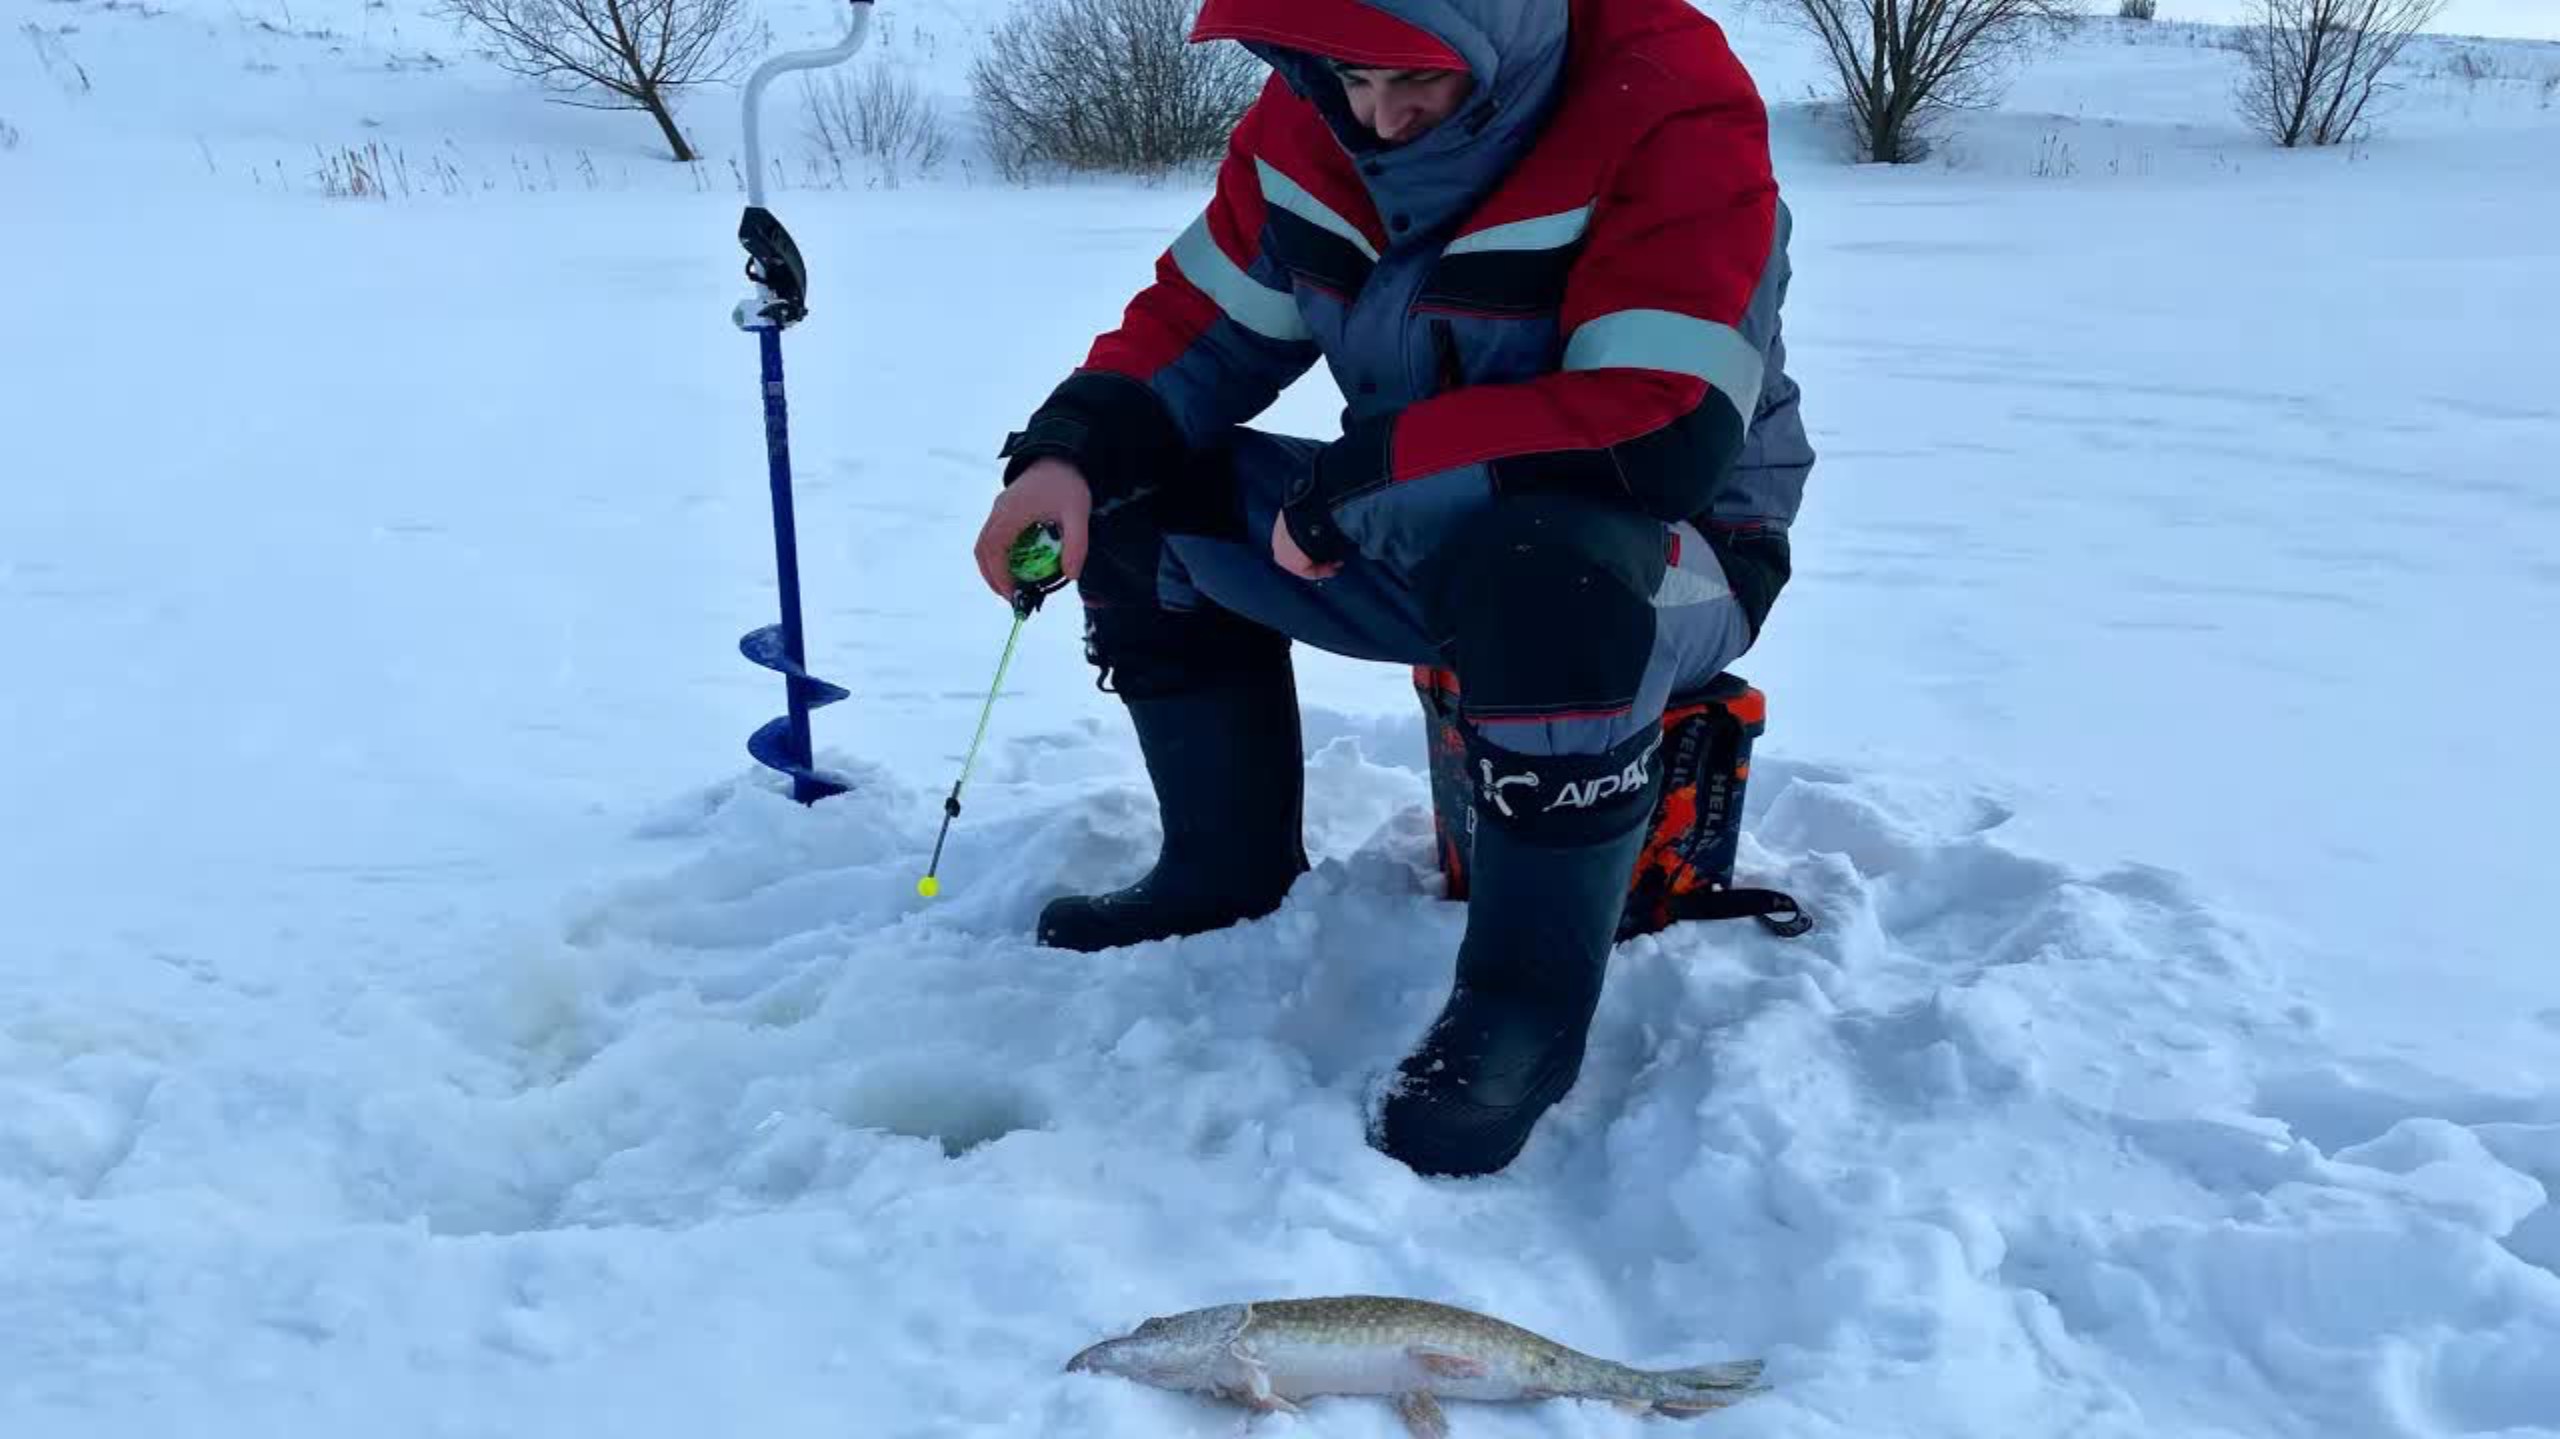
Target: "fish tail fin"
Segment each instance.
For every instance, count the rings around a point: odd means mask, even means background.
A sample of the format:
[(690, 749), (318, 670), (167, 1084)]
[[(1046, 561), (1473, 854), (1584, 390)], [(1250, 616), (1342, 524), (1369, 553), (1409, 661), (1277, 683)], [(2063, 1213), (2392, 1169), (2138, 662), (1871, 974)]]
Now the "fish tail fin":
[(1648, 1377), (1652, 1413), (1671, 1418), (1695, 1417), (1730, 1405), (1766, 1389), (1760, 1381), (1764, 1365), (1758, 1359), (1652, 1372)]

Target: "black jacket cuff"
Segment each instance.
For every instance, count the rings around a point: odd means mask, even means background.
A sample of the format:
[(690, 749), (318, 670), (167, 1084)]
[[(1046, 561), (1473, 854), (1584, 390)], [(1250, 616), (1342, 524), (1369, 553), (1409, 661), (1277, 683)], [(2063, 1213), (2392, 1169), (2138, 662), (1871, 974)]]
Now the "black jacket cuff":
[(1007, 460), (1002, 481), (1008, 486), (1036, 460), (1055, 457), (1073, 462), (1084, 475), (1096, 501), (1124, 499), (1150, 487), (1179, 470), (1188, 448), (1161, 399), (1145, 383), (1108, 371), (1078, 371), (1059, 385), (1020, 431), (1010, 434), (998, 453)]
[(1313, 563), (1336, 563), (1350, 558), (1356, 547), (1335, 521), (1337, 507), (1392, 483), (1390, 464), (1395, 416), (1385, 415), (1352, 423), (1342, 438), (1321, 447), (1308, 471), (1283, 505), (1282, 514), (1293, 540)]

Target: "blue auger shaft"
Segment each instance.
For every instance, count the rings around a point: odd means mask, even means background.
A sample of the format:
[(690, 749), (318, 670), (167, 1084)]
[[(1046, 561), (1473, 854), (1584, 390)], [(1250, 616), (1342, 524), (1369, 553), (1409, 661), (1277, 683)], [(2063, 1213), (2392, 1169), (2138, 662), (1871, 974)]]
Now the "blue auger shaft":
[[(796, 526), (789, 452), (787, 406), (779, 326), (758, 331), (784, 655), (797, 669), (805, 671), (806, 656), (797, 555)], [(805, 805), (825, 796), (812, 792), (814, 782), (806, 772), (814, 761), (808, 702), (797, 673), (785, 672), (788, 707), (788, 757), (802, 772), (793, 774), (795, 800)]]
[(787, 432), (787, 412), (782, 375), (778, 323), (759, 330), (781, 620), (744, 635), (740, 650), (753, 662), (785, 677), (787, 713), (759, 728), (748, 742), (749, 753), (766, 766), (791, 776), (794, 800), (805, 805), (846, 792), (844, 781), (814, 769), (810, 712), (848, 697), (847, 691), (807, 673)]

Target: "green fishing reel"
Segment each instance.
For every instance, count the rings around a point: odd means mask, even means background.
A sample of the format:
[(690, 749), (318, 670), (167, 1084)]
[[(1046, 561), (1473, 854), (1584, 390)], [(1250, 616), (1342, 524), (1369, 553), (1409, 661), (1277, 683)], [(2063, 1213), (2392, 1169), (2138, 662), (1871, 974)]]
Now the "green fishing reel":
[(1007, 556), (1009, 573), (1015, 585), (1014, 604), (1019, 613), (1027, 614), (1038, 609), (1043, 599), (1068, 583), (1063, 568), (1063, 544), (1060, 531), (1054, 523), (1042, 522), (1025, 529), (1009, 548)]

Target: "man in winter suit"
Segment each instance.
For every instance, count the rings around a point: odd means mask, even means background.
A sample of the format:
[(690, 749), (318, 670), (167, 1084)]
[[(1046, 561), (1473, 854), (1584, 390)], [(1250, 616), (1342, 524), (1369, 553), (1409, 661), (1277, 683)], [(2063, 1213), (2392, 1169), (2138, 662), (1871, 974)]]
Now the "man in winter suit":
[[(1717, 28), (1682, 0), (1205, 0), (1193, 39), (1242, 41), (1276, 72), (1236, 129), (1209, 207), (1160, 260), (1155, 281), (1006, 444), (1005, 486), (977, 546), (988, 583), (1009, 594), (1003, 550), (1027, 524), (1057, 522), (1085, 609), (1087, 651), (1130, 711), (1163, 816), (1163, 855), (1131, 889), (1055, 901), (1039, 921), (1044, 944), (1087, 951), (1212, 929), (1271, 912), (1303, 870), (1301, 749), (1289, 640), (1356, 657), (1454, 669), (1478, 795), (1467, 923), (1448, 1003), (1384, 1102), (1373, 1142), (1422, 1173), (1470, 1175), (1502, 1169), (1574, 1081), (1653, 798), (1662, 709), (1673, 690), (1711, 678), (1749, 648), (1789, 572), (1787, 532), (1813, 461), (1780, 343), (1789, 222), (1772, 175), (1764, 103)], [(1320, 358), (1346, 397), (1342, 436), (1322, 443), (1244, 427)]]

